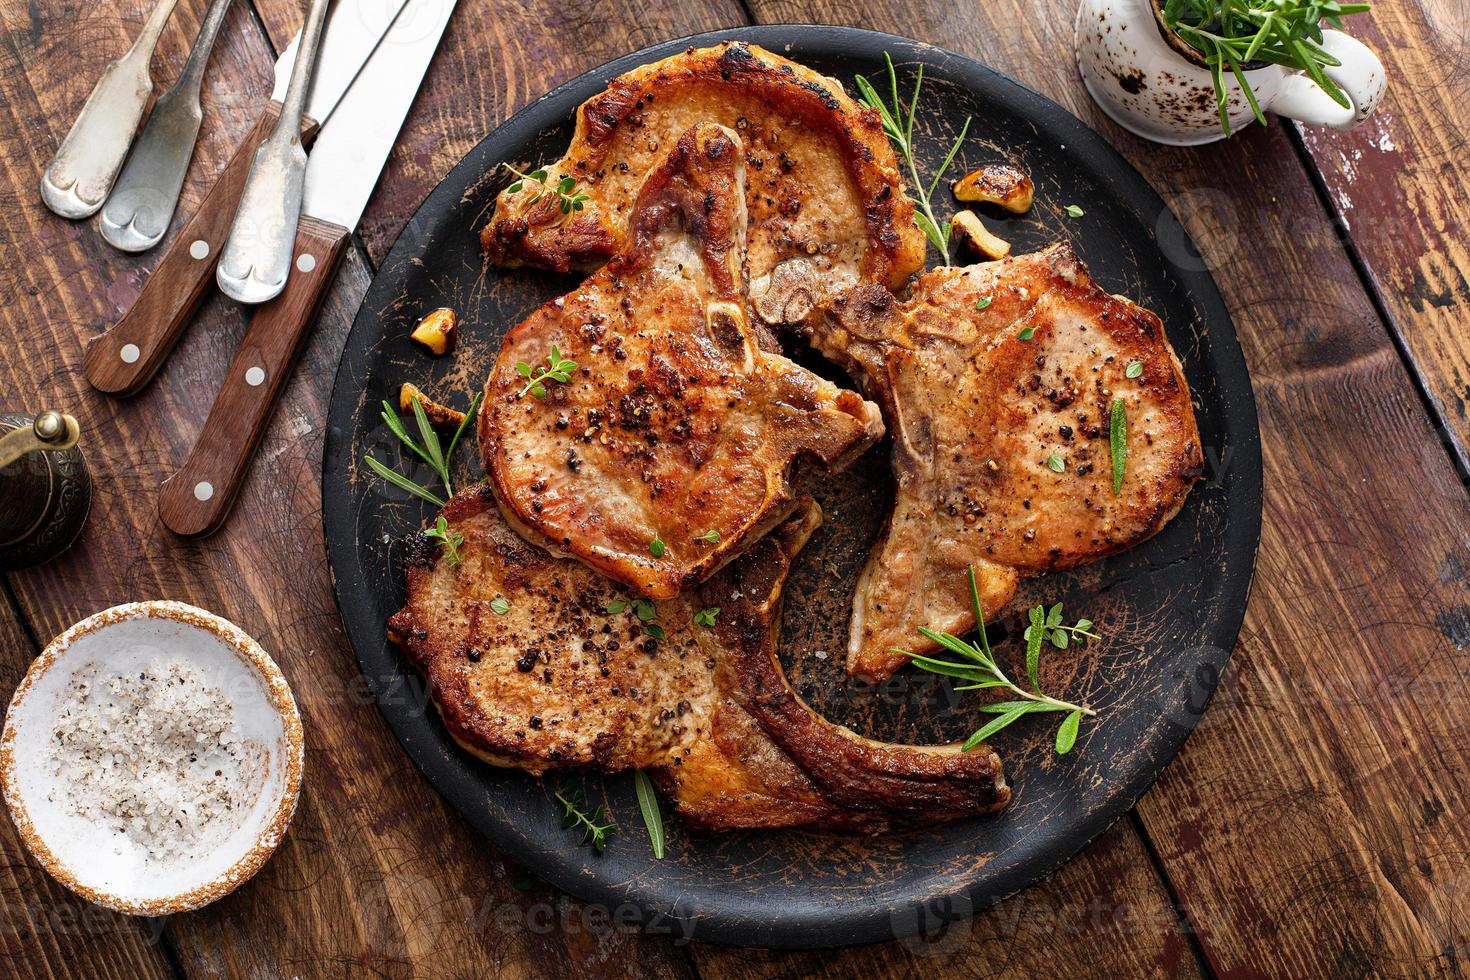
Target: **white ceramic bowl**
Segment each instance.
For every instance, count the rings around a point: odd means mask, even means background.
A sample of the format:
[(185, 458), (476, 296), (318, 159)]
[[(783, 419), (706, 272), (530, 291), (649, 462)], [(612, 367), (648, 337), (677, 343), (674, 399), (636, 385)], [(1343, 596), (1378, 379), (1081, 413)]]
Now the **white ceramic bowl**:
[[(252, 638), (230, 622), (201, 609), (174, 601), (149, 601), (116, 606), (81, 621), (56, 638), (34, 662), (14, 694), (0, 736), (0, 785), (12, 819), (29, 850), (52, 876), (90, 901), (124, 913), (157, 916), (198, 908), (228, 894), (255, 874), (276, 849), (295, 811), (305, 762), (302, 728), (295, 700), (280, 669)], [(63, 803), (46, 798), (54, 785), (49, 752), (59, 705), (77, 674), (93, 666), (110, 673), (144, 665), (156, 658), (187, 660), (230, 702), (241, 737), (262, 746), (264, 761), (252, 783), (253, 805), (202, 853), (174, 859), (154, 859), (123, 835), (69, 812)]]

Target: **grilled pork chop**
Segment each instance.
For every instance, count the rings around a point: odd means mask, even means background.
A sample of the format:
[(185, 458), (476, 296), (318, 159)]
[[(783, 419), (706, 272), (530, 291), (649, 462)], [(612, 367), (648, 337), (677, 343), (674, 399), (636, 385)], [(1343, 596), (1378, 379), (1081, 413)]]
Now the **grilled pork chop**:
[(925, 242), (913, 221), (913, 205), (903, 192), (896, 159), (875, 112), (852, 101), (837, 82), (756, 46), (734, 42), (685, 52), (622, 75), (579, 109), (574, 137), (562, 159), (546, 167), (550, 184), (570, 176), (587, 199), (580, 210), (563, 215), (558, 199), (539, 182), (522, 180), (519, 192), (503, 191), (481, 239), (492, 260), (503, 265), (527, 265), (557, 270), (594, 269), (620, 250), (629, 236), (634, 202), (641, 186), (679, 136), (696, 123), (717, 123), (740, 131), (751, 176), (745, 195), (750, 224), (748, 263), (751, 300), (759, 316), (769, 323), (797, 323), (845, 287), (867, 279), (897, 288), (923, 265)]
[[(717, 125), (699, 125), (682, 135), (645, 185), (631, 213), (632, 234), (621, 252), (574, 291), (548, 303), (508, 333), (487, 383), (479, 427), (484, 464), (507, 516), (520, 531), (656, 598), (669, 597), (707, 577), (781, 520), (793, 503), (787, 475), (796, 456), (805, 455), (838, 470), (877, 441), (883, 430), (877, 406), (816, 376), (777, 353), (765, 352), (746, 317), (742, 288), (743, 156), (737, 134)], [(538, 398), (522, 365), (542, 365), (553, 348), (579, 365), (563, 384), (547, 379)]]
[[(956, 745), (920, 747), (878, 743), (820, 718), (790, 689), (776, 655), (780, 594), (791, 562), (821, 519), (815, 504), (805, 498), (789, 519), (701, 587), (649, 609), (618, 585), (578, 563), (557, 557), (522, 540), (499, 515), (490, 488), (482, 485), (459, 492), (442, 511), (450, 529), (464, 536), (454, 564), (439, 543), (415, 534), (409, 547), (406, 606), (389, 620), (388, 632), (426, 676), (436, 705), (451, 735), (470, 752), (493, 764), (538, 774), (575, 765), (609, 772), (649, 768), (689, 821), (710, 829), (795, 826), (820, 822), (825, 827), (878, 831), (893, 825), (931, 824), (999, 810), (1010, 798), (998, 758), (985, 745), (963, 754)], [(646, 625), (664, 631), (660, 640), (646, 634)]]
[[(1068, 244), (1059, 244), (1037, 253), (964, 268), (936, 269), (918, 280), (911, 300), (901, 303), (878, 284), (859, 285), (839, 298), (813, 332), (814, 346), (858, 377), (866, 393), (882, 402), (894, 439), (892, 463), (898, 483), (895, 510), (859, 581), (850, 632), (848, 667), (856, 675), (884, 678), (907, 660), (894, 647), (920, 652), (933, 647), (916, 632), (921, 625), (961, 635), (975, 626), (965, 569), (974, 564), (987, 619), (1012, 598), (1018, 575), (1069, 568), (1130, 547), (1155, 533), (1178, 512), (1204, 464), (1187, 384), (1159, 317), (1122, 297), (1110, 296), (1096, 284)], [(1122, 399), (1126, 412), (1128, 457), (1120, 494), (1113, 493), (1109, 419), (1113, 400)], [(1130, 379), (1127, 367), (1137, 361), (1142, 373)]]

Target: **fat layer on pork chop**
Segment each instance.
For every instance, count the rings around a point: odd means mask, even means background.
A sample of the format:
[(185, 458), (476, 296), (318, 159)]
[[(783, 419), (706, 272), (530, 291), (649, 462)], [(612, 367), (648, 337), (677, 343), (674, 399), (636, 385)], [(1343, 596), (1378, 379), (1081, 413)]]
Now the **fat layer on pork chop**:
[(503, 191), (481, 238), (491, 259), (501, 265), (528, 265), (562, 271), (595, 268), (623, 248), (640, 188), (679, 137), (695, 124), (718, 123), (740, 132), (750, 176), (745, 192), (750, 228), (747, 262), (753, 308), (768, 323), (798, 323), (846, 286), (870, 279), (896, 289), (923, 265), (925, 241), (913, 222), (913, 205), (903, 192), (896, 159), (876, 113), (853, 102), (838, 82), (754, 45), (733, 42), (690, 50), (627, 73), (579, 108), (572, 142), (561, 159), (545, 166), (547, 183), (573, 178), (582, 207), (564, 215), (558, 198), (538, 181), (521, 181), (518, 191)]
[(805, 825), (876, 831), (895, 825), (932, 824), (1001, 809), (1010, 798), (998, 758), (986, 745), (965, 753), (956, 744), (924, 747), (880, 743), (820, 718), (789, 687), (776, 654), (781, 591), (793, 559), (821, 519), (815, 503), (803, 498), (790, 518), (702, 586), (667, 602), (647, 603), (594, 571), (525, 542), (504, 522), (487, 486), (460, 491), (442, 512), (450, 529), (463, 537), (453, 560), (439, 542), (418, 534), (409, 540), (406, 605), (388, 622), (389, 633), (424, 674), (449, 733), (465, 748), (492, 764), (537, 774), (574, 765), (608, 772), (647, 768), (689, 821), (710, 829)]
[[(570, 294), (549, 302), (507, 334), (487, 384), (479, 424), (484, 465), (509, 520), (535, 539), (655, 598), (669, 597), (702, 580), (780, 521), (793, 503), (788, 478), (795, 457), (806, 456), (835, 471), (880, 439), (883, 430), (878, 407), (763, 348), (746, 315), (742, 288), (744, 156), (737, 133), (716, 125), (699, 125), (682, 135), (647, 181), (632, 211), (632, 234), (619, 254)], [(578, 365), (562, 379), (533, 384), (552, 350)]]
[[(1157, 315), (1098, 287), (1067, 243), (1040, 252), (964, 268), (937, 269), (920, 278), (906, 303), (874, 283), (858, 286), (839, 297), (813, 331), (813, 344), (827, 357), (847, 367), (867, 394), (882, 403), (894, 440), (892, 463), (898, 485), (893, 513), (858, 582), (848, 648), (849, 671), (866, 677), (884, 678), (907, 661), (895, 648), (921, 653), (934, 647), (918, 633), (919, 626), (961, 635), (975, 626), (965, 570), (974, 564), (987, 619), (1012, 599), (1018, 575), (1070, 568), (1125, 549), (1154, 534), (1177, 513), (1203, 467), (1200, 440), (1184, 375)], [(1121, 400), (1126, 417), (1127, 466), (1119, 493), (1113, 491), (1110, 424), (1114, 400)]]

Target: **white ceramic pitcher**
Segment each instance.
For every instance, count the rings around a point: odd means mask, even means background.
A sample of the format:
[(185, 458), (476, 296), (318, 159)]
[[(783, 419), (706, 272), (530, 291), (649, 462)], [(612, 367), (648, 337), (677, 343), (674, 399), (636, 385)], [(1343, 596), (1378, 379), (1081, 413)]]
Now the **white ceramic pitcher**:
[[(1085, 86), (1103, 111), (1122, 127), (1149, 139), (1173, 145), (1195, 145), (1223, 138), (1212, 79), (1202, 55), (1165, 28), (1154, 0), (1082, 0), (1074, 28), (1075, 55)], [(1243, 72), (1262, 109), (1306, 123), (1344, 129), (1354, 126), (1371, 113), (1387, 88), (1383, 64), (1367, 46), (1341, 31), (1323, 30), (1323, 47), (1343, 63), (1322, 71), (1342, 89), (1352, 104), (1350, 109), (1337, 104), (1304, 73), (1270, 64)], [(1228, 71), (1225, 76), (1227, 111), (1232, 131), (1249, 124), (1255, 117), (1238, 82)]]

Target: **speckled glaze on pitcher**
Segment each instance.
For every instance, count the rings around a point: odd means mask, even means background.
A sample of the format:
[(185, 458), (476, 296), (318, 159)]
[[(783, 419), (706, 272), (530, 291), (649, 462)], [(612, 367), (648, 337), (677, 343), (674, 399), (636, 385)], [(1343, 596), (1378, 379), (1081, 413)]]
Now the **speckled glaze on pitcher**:
[[(1104, 112), (1125, 129), (1157, 142), (1175, 145), (1197, 145), (1223, 139), (1211, 75), (1201, 55), (1164, 27), (1156, 0), (1082, 0), (1074, 27), (1074, 47), (1083, 84)], [(1324, 73), (1345, 92), (1352, 104), (1349, 109), (1337, 104), (1304, 73), (1275, 65), (1262, 65), (1243, 72), (1263, 109), (1310, 124), (1348, 129), (1370, 115), (1387, 88), (1382, 64), (1368, 47), (1341, 31), (1323, 30), (1323, 47), (1343, 63), (1339, 67), (1324, 68)], [(1225, 78), (1228, 116), (1232, 132), (1252, 122), (1255, 117), (1238, 82), (1228, 72)]]

